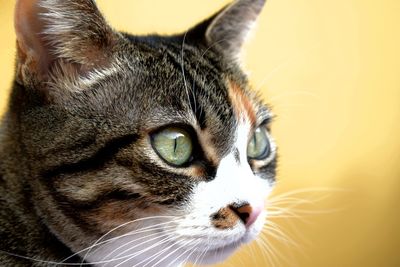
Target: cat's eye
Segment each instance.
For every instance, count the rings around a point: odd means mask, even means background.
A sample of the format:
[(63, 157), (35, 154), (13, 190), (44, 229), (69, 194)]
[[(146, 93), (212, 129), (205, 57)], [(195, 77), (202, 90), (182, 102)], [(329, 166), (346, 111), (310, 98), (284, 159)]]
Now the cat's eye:
[(192, 141), (190, 136), (185, 130), (178, 128), (173, 127), (169, 128), (166, 128), (152, 135), (151, 140), (153, 148), (157, 153), (160, 157), (168, 163), (174, 166), (183, 166), (191, 160), (193, 147)]
[(268, 136), (264, 127), (258, 127), (249, 141), (247, 149), (247, 155), (249, 159), (261, 160), (266, 158), (270, 153), (270, 145), (269, 141)]

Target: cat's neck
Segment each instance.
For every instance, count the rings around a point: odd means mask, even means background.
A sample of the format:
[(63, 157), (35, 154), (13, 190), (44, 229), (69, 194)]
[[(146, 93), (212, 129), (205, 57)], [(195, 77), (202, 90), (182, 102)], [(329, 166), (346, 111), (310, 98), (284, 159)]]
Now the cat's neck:
[[(31, 196), (32, 193), (26, 179), (30, 175), (25, 166), (22, 145), (19, 141), (18, 134), (13, 127), (14, 124), (10, 123), (10, 118), (8, 114), (4, 117), (0, 127), (0, 212), (2, 215), (0, 218), (0, 261), (8, 266), (44, 266), (42, 261), (56, 261), (67, 257), (73, 253), (57, 239), (43, 223), (41, 219), (36, 212)], [(81, 259), (70, 259), (79, 263)], [(31, 258), (36, 260), (30, 260), (26, 258)]]
[(24, 195), (24, 188), (26, 187), (25, 178), (26, 174), (26, 170), (24, 162), (24, 157), (22, 151), (22, 146), (20, 141), (19, 134), (20, 134), (16, 128), (15, 118), (12, 118), (16, 115), (12, 115), (9, 111), (3, 118), (0, 125), (0, 176), (3, 182), (1, 187), (7, 189), (7, 194)]

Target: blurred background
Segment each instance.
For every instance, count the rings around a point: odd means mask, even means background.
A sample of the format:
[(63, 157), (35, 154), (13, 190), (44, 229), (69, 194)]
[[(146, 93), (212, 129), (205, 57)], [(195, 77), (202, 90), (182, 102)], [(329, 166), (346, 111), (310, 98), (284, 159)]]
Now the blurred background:
[[(365, 1), (361, 0), (340, 0), (332, 1), (310, 0), (269, 0), (261, 16), (254, 35), (245, 47), (244, 64), (254, 89), (261, 91), (265, 101), (271, 105), (277, 117), (273, 125), (273, 134), (279, 145), (280, 150), (279, 181), (269, 207), (271, 217), (261, 240), (245, 247), (221, 266), (255, 266), (344, 267), (400, 267), (400, 7), (400, 0)], [(97, 0), (98, 4), (111, 24), (117, 29), (140, 34), (157, 32), (162, 33), (181, 32), (210, 15), (229, 2), (224, 0), (115, 0), (111, 1)], [(4, 112), (13, 74), (15, 36), (13, 30), (13, 0), (0, 0), (0, 112)]]

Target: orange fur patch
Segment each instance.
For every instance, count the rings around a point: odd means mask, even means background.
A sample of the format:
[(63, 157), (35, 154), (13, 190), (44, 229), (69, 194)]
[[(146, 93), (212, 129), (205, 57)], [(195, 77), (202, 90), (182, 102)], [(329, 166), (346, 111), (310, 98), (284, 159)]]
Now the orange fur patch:
[(256, 123), (256, 113), (253, 106), (251, 101), (242, 88), (238, 87), (240, 86), (234, 82), (230, 80), (229, 81), (229, 91), (228, 91), (231, 101), (234, 112), (239, 122), (240, 121), (245, 121), (247, 116), (247, 118), (253, 127)]

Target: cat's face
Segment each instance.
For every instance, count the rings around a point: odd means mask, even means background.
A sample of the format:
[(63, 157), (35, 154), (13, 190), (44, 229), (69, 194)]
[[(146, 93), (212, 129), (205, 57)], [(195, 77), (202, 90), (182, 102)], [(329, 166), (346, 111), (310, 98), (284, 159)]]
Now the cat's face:
[[(38, 1), (18, 1), (16, 14), (32, 13), (27, 22), (17, 22), (19, 53), (17, 84), (24, 104), (17, 108), (21, 116), (22, 140), (28, 152), (36, 207), (47, 225), (67, 246), (90, 262), (102, 266), (172, 266), (183, 262), (212, 263), (224, 259), (243, 243), (253, 240), (261, 230), (266, 218), (264, 202), (270, 192), (275, 179), (276, 148), (269, 132), (270, 112), (250, 90), (246, 79), (234, 60), (248, 27), (256, 18), (264, 1), (237, 1), (214, 17), (184, 34), (170, 37), (136, 37), (111, 31), (91, 0), (72, 1), (67, 5), (55, 0)], [(37, 39), (30, 33), (37, 31), (44, 33), (43, 39)]]

